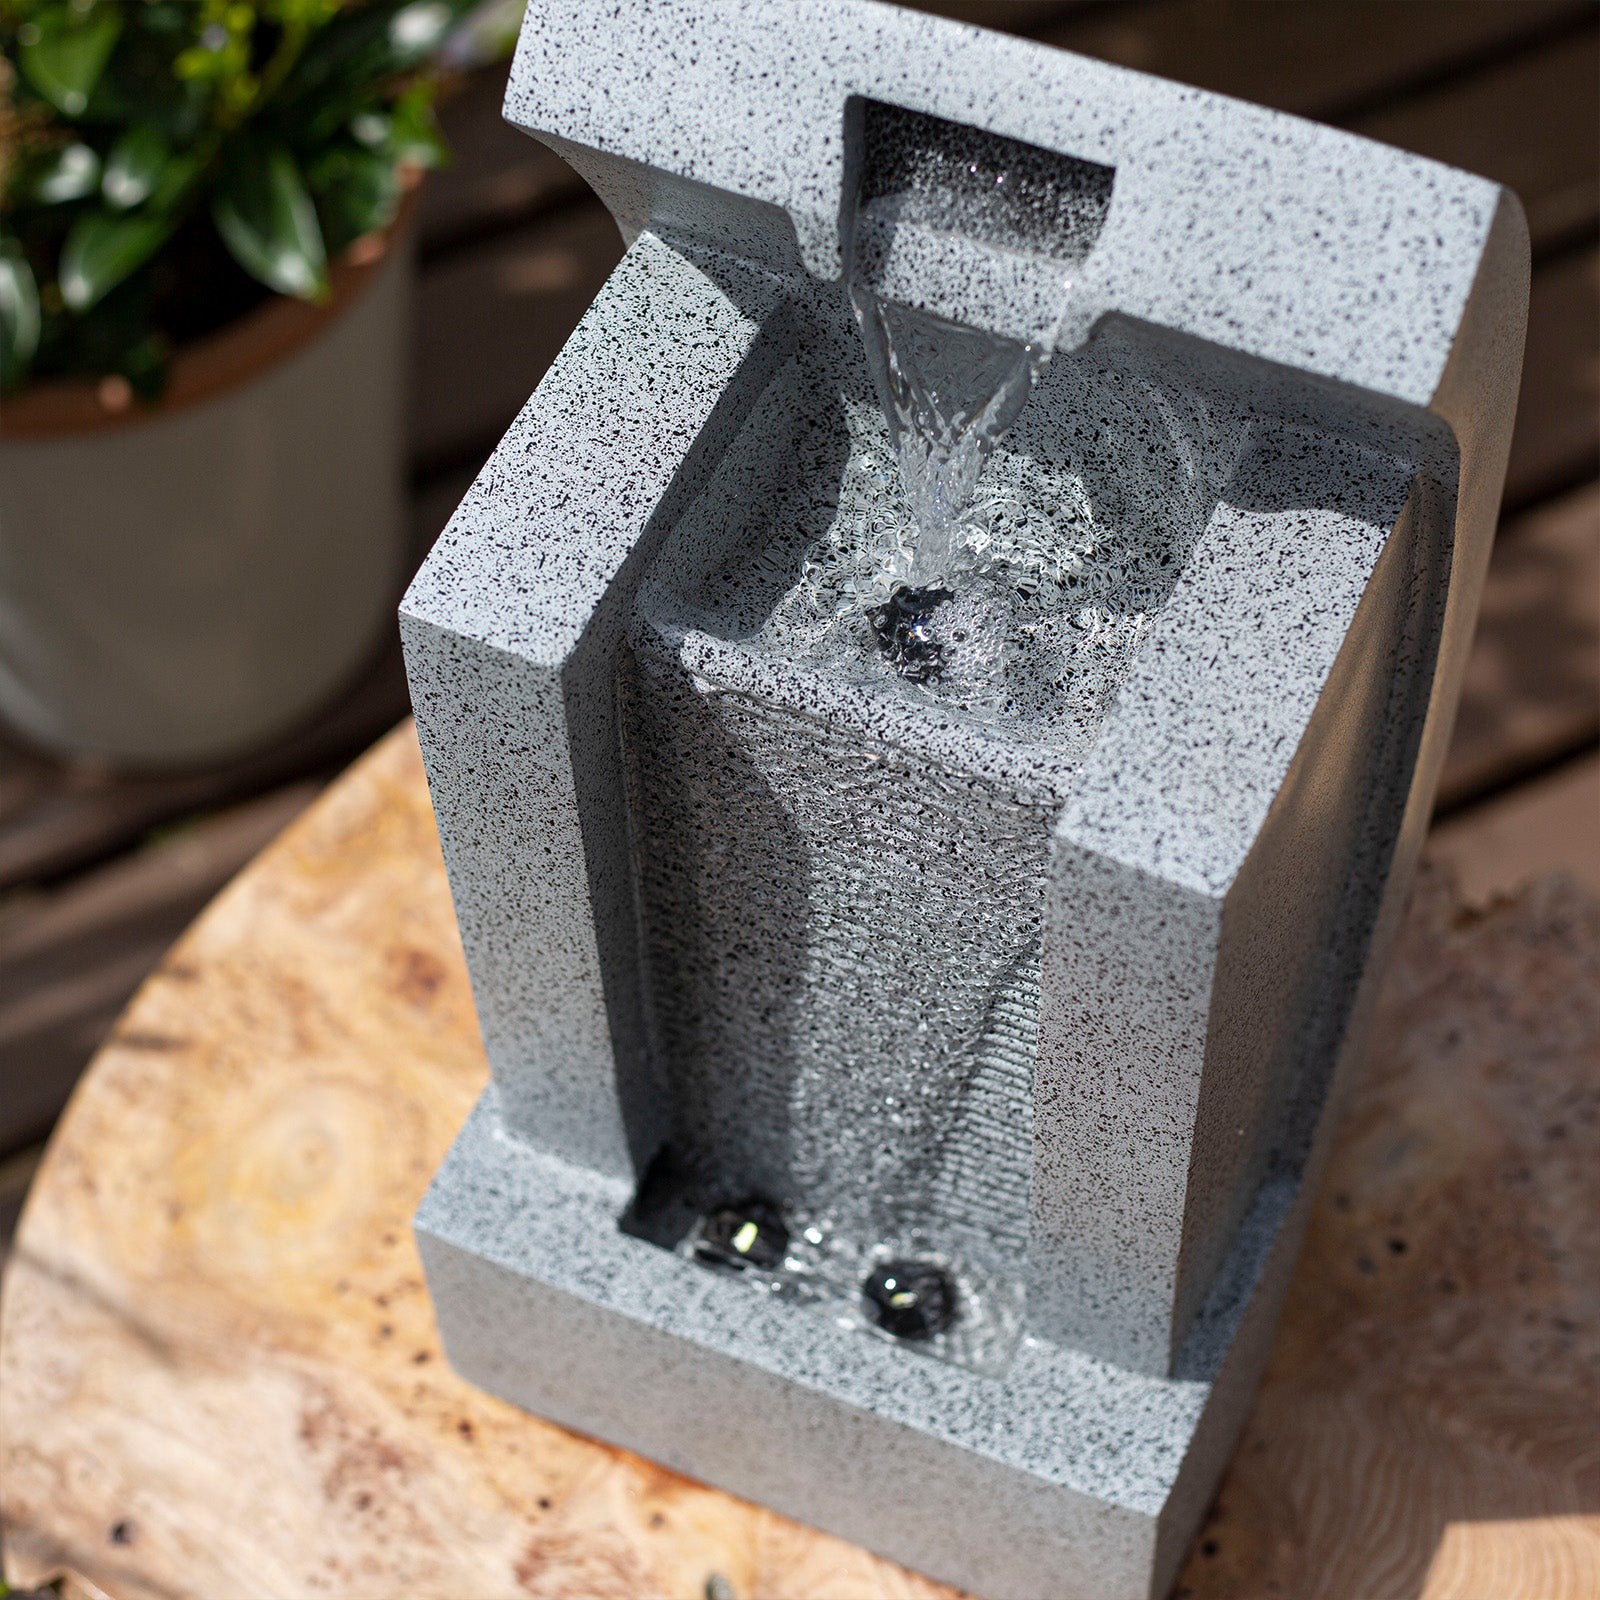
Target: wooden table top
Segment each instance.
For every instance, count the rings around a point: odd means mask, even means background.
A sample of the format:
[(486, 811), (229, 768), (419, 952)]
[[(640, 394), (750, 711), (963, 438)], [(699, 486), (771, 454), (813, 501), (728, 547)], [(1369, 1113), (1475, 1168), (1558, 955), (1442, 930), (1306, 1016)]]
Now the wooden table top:
[[(9, 1581), (33, 1585), (64, 1571), (115, 1598), (352, 1595), (449, 1600), (496, 1596), (927, 1600), (950, 1592), (853, 1547), (536, 1419), (467, 1386), (444, 1363), (409, 1226), (412, 1209), (487, 1076), (414, 737), (405, 725), (379, 745), (248, 869), (190, 929), (122, 1017), (60, 1124), (35, 1182), (0, 1299), (0, 1493)], [(1192, 1600), (1568, 1600), (1600, 1594), (1600, 903), (1558, 876), (1482, 913), (1462, 913), (1442, 876), (1425, 874), (1390, 969), (1365, 1078), (1343, 1128), (1254, 1414), (1175, 1592)]]

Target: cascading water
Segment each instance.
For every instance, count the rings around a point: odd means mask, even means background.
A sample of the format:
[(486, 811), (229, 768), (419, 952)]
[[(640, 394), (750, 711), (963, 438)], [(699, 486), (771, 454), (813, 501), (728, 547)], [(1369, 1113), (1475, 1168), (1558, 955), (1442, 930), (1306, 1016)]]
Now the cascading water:
[[(983, 1373), (1002, 1372), (1022, 1332), (1038, 909), (1051, 818), (1152, 612), (1169, 592), (1206, 501), (1206, 429), (1152, 353), (1115, 328), (1052, 363), (1075, 264), (1089, 250), (1110, 174), (1044, 173), (1031, 203), (1006, 150), (969, 163), (945, 156), (972, 140), (916, 125), (874, 143), (872, 118), (845, 288), (853, 314), (818, 317), (745, 423), (750, 439), (782, 441), (743, 458), (733, 449), (682, 531), (710, 555), (683, 590), (649, 596), (623, 716), (637, 744), (645, 945), (663, 953), (653, 1016), (683, 1121), (650, 1234), (690, 1259), (879, 1336)], [(863, 745), (827, 715), (839, 685), (896, 703), (886, 733)], [(751, 941), (734, 909), (741, 896), (775, 909), (804, 903), (804, 926), (778, 913), (776, 938)], [(994, 732), (977, 772), (945, 766), (955, 721)], [(975, 903), (963, 897), (965, 862), (995, 862)], [(718, 689), (722, 670), (740, 685), (752, 661), (763, 690)], [(739, 751), (732, 781), (706, 751)], [(754, 462), (760, 494), (732, 490)], [(1074, 207), (1089, 215), (1073, 245)]]
[[(873, 281), (903, 219), (941, 231), (974, 221), (972, 199), (937, 188), (883, 195), (861, 206), (856, 236), (874, 243), (852, 253), (848, 291), (873, 384), (889, 426), (903, 495), (916, 526), (905, 569), (889, 598), (866, 613), (884, 658), (904, 680), (921, 684), (943, 676), (950, 647), (996, 631), (975, 615), (952, 627), (957, 576), (981, 582), (969, 517), (985, 461), (1004, 432), (1015, 422), (1051, 352), (1046, 344), (1009, 339), (934, 315), (878, 293)], [(1008, 174), (1000, 170), (991, 175), (995, 191), (1002, 191)], [(1059, 312), (1064, 313), (1068, 282), (1061, 278)]]
[(952, 578), (965, 553), (960, 535), (987, 455), (1020, 413), (1049, 351), (962, 326), (880, 297), (864, 283), (853, 278), (849, 294), (866, 351), (868, 366), (892, 433), (903, 492), (918, 528), (906, 585), (915, 590)]

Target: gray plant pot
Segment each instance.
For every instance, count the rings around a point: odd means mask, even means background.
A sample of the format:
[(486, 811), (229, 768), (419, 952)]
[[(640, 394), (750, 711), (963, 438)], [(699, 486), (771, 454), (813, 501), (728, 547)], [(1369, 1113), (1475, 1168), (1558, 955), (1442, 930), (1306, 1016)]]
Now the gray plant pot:
[(270, 739), (309, 713), (359, 666), (392, 616), (403, 552), (402, 488), (407, 310), (412, 272), (407, 232), (398, 230), (385, 250), (335, 267), (333, 302), (322, 309), (278, 298), (180, 355), (161, 406), (110, 411), (89, 384), (40, 385), (7, 404), (0, 420), (0, 717), (51, 750), (142, 766), (186, 766), (232, 756)]

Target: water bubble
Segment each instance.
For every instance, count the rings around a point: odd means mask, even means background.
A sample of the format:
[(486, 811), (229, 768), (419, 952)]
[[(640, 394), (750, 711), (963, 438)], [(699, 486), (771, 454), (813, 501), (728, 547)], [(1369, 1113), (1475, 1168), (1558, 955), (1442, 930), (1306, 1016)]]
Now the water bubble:
[(752, 1266), (762, 1270), (772, 1270), (782, 1263), (789, 1247), (789, 1232), (777, 1207), (759, 1198), (752, 1198), (714, 1209), (702, 1219), (694, 1245), (696, 1257), (709, 1263), (740, 1268)]
[(956, 1299), (953, 1287), (943, 1271), (930, 1263), (911, 1260), (892, 1260), (876, 1265), (862, 1286), (867, 1313), (878, 1326), (900, 1340), (919, 1341), (930, 1339), (950, 1326), (956, 1312)]

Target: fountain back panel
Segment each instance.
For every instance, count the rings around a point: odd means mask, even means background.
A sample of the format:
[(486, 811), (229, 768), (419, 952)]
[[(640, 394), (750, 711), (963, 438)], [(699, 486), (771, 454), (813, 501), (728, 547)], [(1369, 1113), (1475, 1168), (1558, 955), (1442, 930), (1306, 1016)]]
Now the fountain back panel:
[(1525, 305), (1526, 246), (1516, 206), (1492, 185), (1288, 119), (975, 30), (847, 0), (656, 6), (624, 40), (553, 4), (529, 8), (507, 107), (590, 178), (632, 242), (627, 255), (442, 537), (401, 609), (413, 697), (494, 1082), (418, 1212), (418, 1235), (448, 1352), (460, 1371), (530, 1407), (993, 1595), (1146, 1596), (1167, 1583), (1244, 1415), (1430, 803), (1503, 472)]

